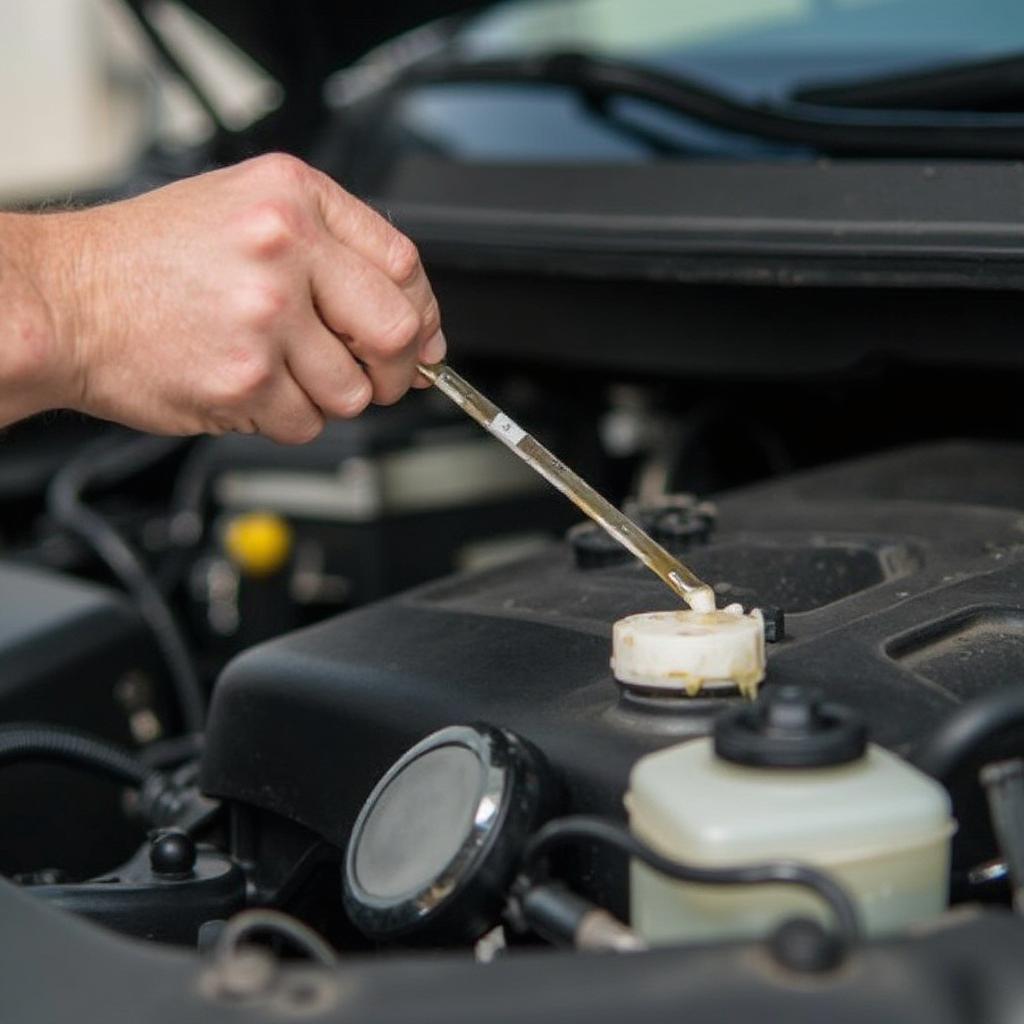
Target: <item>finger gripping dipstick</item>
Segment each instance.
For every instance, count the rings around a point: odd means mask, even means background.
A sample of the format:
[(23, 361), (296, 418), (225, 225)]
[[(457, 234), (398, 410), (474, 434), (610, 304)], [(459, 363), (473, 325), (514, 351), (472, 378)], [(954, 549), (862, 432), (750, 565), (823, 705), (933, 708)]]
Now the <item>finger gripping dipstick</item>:
[(418, 369), (434, 386), (573, 502), (586, 514), (665, 582), (671, 590), (697, 612), (707, 612), (715, 610), (715, 598), (713, 590), (630, 519), (617, 509), (531, 435), (445, 363), (419, 364)]

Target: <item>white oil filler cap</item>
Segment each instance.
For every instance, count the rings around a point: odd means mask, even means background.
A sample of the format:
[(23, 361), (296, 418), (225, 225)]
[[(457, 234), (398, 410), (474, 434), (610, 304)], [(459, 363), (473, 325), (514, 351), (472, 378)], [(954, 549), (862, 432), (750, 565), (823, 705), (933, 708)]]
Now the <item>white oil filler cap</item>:
[(746, 614), (740, 605), (734, 604), (722, 610), (699, 612), (688, 610), (641, 613), (618, 620), (613, 626), (613, 651), (611, 665), (616, 679), (627, 685), (676, 691), (695, 697), (700, 691), (736, 687), (745, 695), (754, 697), (765, 674), (766, 657), (763, 617), (757, 608)]

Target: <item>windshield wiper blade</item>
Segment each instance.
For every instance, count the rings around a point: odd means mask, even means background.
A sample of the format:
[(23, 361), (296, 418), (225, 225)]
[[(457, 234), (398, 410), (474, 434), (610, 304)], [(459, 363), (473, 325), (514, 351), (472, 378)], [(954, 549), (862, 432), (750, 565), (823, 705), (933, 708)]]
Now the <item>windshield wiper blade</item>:
[(905, 157), (1024, 158), (1024, 115), (1009, 114), (919, 113), (895, 112), (881, 115), (852, 110), (820, 108), (794, 104), (768, 106), (749, 104), (690, 79), (619, 60), (582, 54), (561, 53), (548, 56), (467, 61), (449, 59), (417, 65), (402, 79), (402, 84), (481, 83), (530, 83), (559, 85), (575, 90), (590, 101), (627, 97), (642, 100), (710, 125), (741, 134), (803, 146), (831, 155)]
[(843, 81), (803, 85), (793, 91), (793, 99), (805, 103), (844, 107), (914, 110), (1001, 110), (1024, 109), (1024, 55), (1016, 54), (1008, 57), (978, 61), (947, 63), (910, 72), (893, 73)]

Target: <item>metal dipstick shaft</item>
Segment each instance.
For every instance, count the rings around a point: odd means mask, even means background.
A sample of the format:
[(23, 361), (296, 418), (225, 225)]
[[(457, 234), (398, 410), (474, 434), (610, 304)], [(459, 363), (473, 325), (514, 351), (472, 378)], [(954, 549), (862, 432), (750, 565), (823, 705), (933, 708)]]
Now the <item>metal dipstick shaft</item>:
[(669, 588), (695, 611), (708, 612), (715, 610), (715, 598), (713, 590), (630, 519), (617, 509), (531, 435), (445, 363), (428, 365), (420, 364), (417, 369), (439, 390), (568, 498), (666, 583)]

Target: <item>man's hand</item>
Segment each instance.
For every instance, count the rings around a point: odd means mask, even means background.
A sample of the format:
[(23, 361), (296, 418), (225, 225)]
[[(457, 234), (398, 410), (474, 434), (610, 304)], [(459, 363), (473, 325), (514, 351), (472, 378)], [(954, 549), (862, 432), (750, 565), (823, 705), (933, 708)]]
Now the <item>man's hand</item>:
[[(155, 433), (258, 432), (283, 443), (302, 443), (318, 435), (326, 418), (357, 416), (369, 403), (392, 404), (411, 386), (428, 386), (415, 370), (416, 361), (437, 362), (446, 355), (438, 307), (412, 242), (321, 173), (289, 156), (271, 155), (188, 179), (131, 200), (81, 211), (0, 219), (0, 299), (14, 295), (16, 313), (8, 327), (0, 319), (0, 418), (9, 420), (43, 408), (69, 407)], [(20, 399), (2, 401), (13, 384)]]

